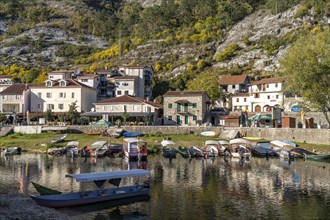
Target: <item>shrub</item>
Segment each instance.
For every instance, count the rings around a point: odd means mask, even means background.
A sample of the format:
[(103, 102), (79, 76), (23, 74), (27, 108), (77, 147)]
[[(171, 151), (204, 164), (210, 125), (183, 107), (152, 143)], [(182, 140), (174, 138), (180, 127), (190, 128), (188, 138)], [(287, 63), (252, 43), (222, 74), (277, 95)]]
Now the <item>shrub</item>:
[(220, 53), (219, 52), (216, 56), (216, 60), (217, 62), (226, 60), (232, 57), (237, 50), (239, 50), (239, 48), (238, 44), (234, 43), (232, 44), (227, 48)]

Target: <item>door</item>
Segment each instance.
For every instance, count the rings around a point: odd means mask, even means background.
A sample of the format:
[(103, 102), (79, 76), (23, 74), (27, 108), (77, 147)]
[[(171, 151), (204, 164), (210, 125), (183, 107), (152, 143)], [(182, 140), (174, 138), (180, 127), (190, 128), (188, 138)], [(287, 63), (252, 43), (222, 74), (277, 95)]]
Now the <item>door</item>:
[(255, 112), (261, 112), (261, 108), (258, 104), (256, 107), (255, 105)]

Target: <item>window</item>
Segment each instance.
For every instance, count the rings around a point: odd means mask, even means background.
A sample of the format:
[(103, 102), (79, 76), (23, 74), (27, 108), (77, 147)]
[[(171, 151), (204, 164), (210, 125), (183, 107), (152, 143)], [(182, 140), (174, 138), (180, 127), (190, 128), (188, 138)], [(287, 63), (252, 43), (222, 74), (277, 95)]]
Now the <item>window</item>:
[(16, 95), (16, 100), (19, 100), (20, 99), (20, 95)]
[(37, 104), (37, 108), (40, 109), (41, 109), (41, 104)]
[(236, 102), (239, 102), (239, 98), (236, 98)]
[(259, 98), (259, 93), (255, 93), (257, 94), (254, 94), (254, 98)]
[(66, 81), (61, 81), (60, 84), (61, 87), (65, 87), (66, 85)]
[(88, 82), (88, 79), (81, 79), (81, 82)]
[(270, 95), (269, 96), (268, 94), (267, 99), (270, 99)]
[(54, 109), (54, 105), (52, 104), (47, 104), (47, 109), (52, 109), (53, 110)]
[(41, 93), (38, 93), (38, 97), (41, 98)]
[(244, 102), (248, 101), (247, 100), (247, 98), (244, 98)]
[(269, 84), (268, 85), (267, 83), (266, 88), (269, 88)]
[(117, 91), (117, 95), (121, 95), (123, 93), (121, 91)]
[(132, 105), (132, 109), (135, 110), (137, 110), (137, 106), (136, 105)]
[(276, 99), (280, 98), (279, 97), (279, 95), (276, 95)]
[(172, 103), (169, 103), (168, 106), (168, 108), (172, 108)]
[(59, 98), (65, 98), (66, 97), (66, 93), (61, 93), (63, 92), (59, 93)]
[(74, 92), (72, 92), (71, 97), (72, 98), (76, 97), (75, 96)]
[(129, 95), (129, 91), (125, 91), (125, 95)]
[(63, 110), (63, 104), (58, 104), (58, 109)]
[(172, 116), (168, 116), (168, 120), (172, 121), (170, 120), (172, 120)]
[(128, 106), (124, 105), (124, 111), (127, 112), (127, 107)]
[(54, 76), (49, 76), (50, 79), (54, 78), (52, 77)]
[(123, 86), (128, 86), (128, 83), (124, 82), (126, 83), (122, 83)]
[(51, 87), (52, 86), (52, 82), (48, 81), (47, 80), (46, 85), (47, 87)]
[(195, 108), (197, 108), (197, 103), (192, 103), (192, 107)]
[(275, 83), (275, 87), (277, 88), (278, 87), (278, 83)]
[(193, 116), (193, 121), (196, 121), (197, 120), (197, 116)]
[(47, 93), (46, 96), (48, 98), (52, 98), (52, 94), (51, 93)]
[(234, 85), (232, 85), (232, 89), (235, 89), (236, 86)]

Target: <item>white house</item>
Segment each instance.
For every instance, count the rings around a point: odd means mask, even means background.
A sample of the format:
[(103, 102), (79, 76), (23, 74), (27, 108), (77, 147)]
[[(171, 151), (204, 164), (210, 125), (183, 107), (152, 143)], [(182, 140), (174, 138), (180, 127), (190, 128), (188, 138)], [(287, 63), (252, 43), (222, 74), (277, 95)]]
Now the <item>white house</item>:
[(131, 66), (118, 66), (118, 71), (121, 75), (126, 76), (134, 76), (138, 77), (137, 84), (138, 87), (136, 96), (145, 99), (150, 100), (152, 96), (152, 79), (153, 71), (151, 67)]
[(14, 84), (12, 80), (11, 82), (11, 77), (6, 75), (0, 75), (0, 92), (12, 85)]
[(14, 84), (0, 92), (0, 112), (12, 112), (25, 114), (29, 109), (30, 105), (29, 99), (30, 95), (30, 89), (28, 85), (26, 84)]
[(77, 76), (77, 81), (90, 87), (96, 89), (98, 89), (100, 82), (100, 76), (96, 74), (85, 74), (87, 75), (83, 75)]
[(127, 112), (129, 116), (135, 118), (136, 121), (145, 119), (145, 117), (150, 117), (152, 122), (155, 124), (160, 124), (161, 111), (163, 107), (162, 105), (141, 98), (128, 95), (121, 96), (103, 100), (95, 103), (95, 113), (89, 113), (90, 116), (94, 115), (97, 116), (103, 116), (103, 118), (107, 120), (111, 117), (113, 122), (114, 117), (119, 117), (125, 112)]
[(271, 107), (277, 107), (284, 108), (284, 98), (283, 91), (285, 78), (267, 78), (257, 81), (251, 83), (248, 89), (249, 93), (238, 93), (232, 96), (232, 111), (239, 110), (246, 110), (252, 112), (264, 112), (271, 111)]
[(31, 112), (44, 112), (48, 109), (50, 109), (54, 112), (66, 112), (69, 110), (69, 106), (74, 102), (77, 102), (77, 112), (83, 112), (90, 111), (93, 106), (93, 104), (96, 100), (97, 93), (95, 89), (76, 81), (72, 79), (63, 79), (53, 80), (47, 79), (44, 85), (37, 85), (31, 86)]
[(56, 71), (52, 71), (48, 73), (48, 79), (53, 80), (63, 79), (72, 78), (72, 76), (74, 73), (74, 71), (68, 70), (58, 70)]
[(138, 80), (139, 80), (138, 76), (123, 76), (119, 77), (113, 77), (112, 79), (115, 85), (115, 96), (118, 97), (124, 95), (128, 95), (135, 96), (139, 93), (138, 88)]

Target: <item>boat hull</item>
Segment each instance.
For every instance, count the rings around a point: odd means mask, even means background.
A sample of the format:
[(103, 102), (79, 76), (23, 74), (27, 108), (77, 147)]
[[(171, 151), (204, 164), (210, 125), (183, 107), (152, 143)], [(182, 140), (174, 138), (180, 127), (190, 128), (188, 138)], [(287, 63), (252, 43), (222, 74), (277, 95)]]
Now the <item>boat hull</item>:
[(55, 208), (62, 208), (67, 207), (84, 205), (114, 200), (135, 197), (145, 195), (149, 195), (149, 188), (144, 187), (140, 186), (129, 186), (125, 187), (121, 187), (112, 189), (89, 191), (85, 192), (70, 193), (66, 194), (48, 195), (32, 196), (30, 197), (40, 205)]

